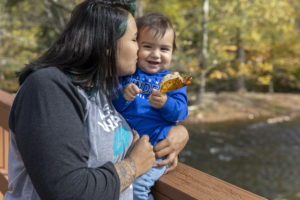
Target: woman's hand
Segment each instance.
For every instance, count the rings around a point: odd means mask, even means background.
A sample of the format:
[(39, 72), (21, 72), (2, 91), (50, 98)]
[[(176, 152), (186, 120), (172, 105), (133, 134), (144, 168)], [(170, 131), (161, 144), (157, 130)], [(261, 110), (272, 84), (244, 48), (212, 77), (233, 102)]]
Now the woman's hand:
[(132, 150), (128, 156), (130, 158), (135, 162), (136, 168), (136, 177), (138, 177), (146, 172), (152, 168), (155, 162), (155, 155), (153, 151), (153, 147), (149, 141), (149, 136), (147, 135), (145, 135), (137, 141)]
[(165, 173), (167, 173), (173, 170), (174, 170), (177, 165), (178, 161), (178, 155), (180, 151), (184, 148), (188, 141), (189, 137), (187, 129), (183, 126), (182, 125), (179, 125), (172, 127), (168, 134), (167, 138), (159, 142), (154, 148), (155, 155), (157, 158), (166, 156), (168, 157), (164, 160), (157, 163), (156, 162), (156, 166), (160, 166), (169, 165), (169, 167), (166, 171)]
[(152, 168), (155, 162), (155, 155), (153, 151), (153, 147), (149, 141), (149, 136), (145, 135), (140, 139), (138, 139), (138, 134), (135, 132), (133, 143), (130, 148), (125, 159), (115, 164), (115, 167), (119, 176), (120, 182), (120, 192), (121, 192), (125, 189), (132, 184), (135, 179), (146, 172)]
[(136, 130), (132, 129), (133, 137), (133, 139), (131, 145), (128, 150), (126, 156), (127, 158), (129, 156), (131, 152), (134, 148), (136, 144), (136, 143), (139, 139), (140, 138), (138, 132)]

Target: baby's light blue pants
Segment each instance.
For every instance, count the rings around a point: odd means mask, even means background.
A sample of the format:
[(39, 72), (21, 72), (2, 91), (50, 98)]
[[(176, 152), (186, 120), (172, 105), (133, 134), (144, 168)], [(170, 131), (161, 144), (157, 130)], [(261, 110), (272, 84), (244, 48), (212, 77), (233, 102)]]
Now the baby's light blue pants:
[[(168, 166), (166, 164), (165, 166), (159, 167), (153, 167), (147, 172), (141, 176), (137, 178), (133, 184), (133, 200), (154, 200), (154, 199), (151, 193), (151, 188), (158, 179), (163, 175)], [(166, 158), (160, 158), (156, 159), (156, 163), (157, 162), (164, 160)]]

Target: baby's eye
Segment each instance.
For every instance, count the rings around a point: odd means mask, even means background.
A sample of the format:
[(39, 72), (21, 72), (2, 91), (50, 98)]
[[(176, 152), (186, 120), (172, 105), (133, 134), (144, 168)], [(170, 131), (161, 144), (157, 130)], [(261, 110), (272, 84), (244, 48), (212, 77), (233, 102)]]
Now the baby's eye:
[(168, 48), (161, 48), (161, 51), (170, 51), (170, 49)]
[(152, 47), (149, 45), (144, 45), (143, 48), (151, 49), (150, 48)]

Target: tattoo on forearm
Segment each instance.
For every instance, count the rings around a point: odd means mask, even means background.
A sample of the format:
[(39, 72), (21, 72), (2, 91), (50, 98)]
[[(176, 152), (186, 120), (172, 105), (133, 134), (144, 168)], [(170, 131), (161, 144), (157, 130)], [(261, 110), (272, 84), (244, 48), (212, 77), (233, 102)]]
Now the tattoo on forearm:
[(115, 164), (115, 167), (119, 176), (120, 182), (120, 192), (121, 192), (125, 189), (132, 184), (136, 177), (136, 166), (134, 161), (128, 156), (125, 160), (122, 161)]

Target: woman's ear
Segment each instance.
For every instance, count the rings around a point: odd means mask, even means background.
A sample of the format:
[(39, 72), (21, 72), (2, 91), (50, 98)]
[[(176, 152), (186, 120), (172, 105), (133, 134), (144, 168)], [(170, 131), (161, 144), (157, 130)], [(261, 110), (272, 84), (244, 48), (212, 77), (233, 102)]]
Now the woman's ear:
[(110, 52), (111, 53), (109, 49), (106, 49), (106, 56), (110, 56)]

